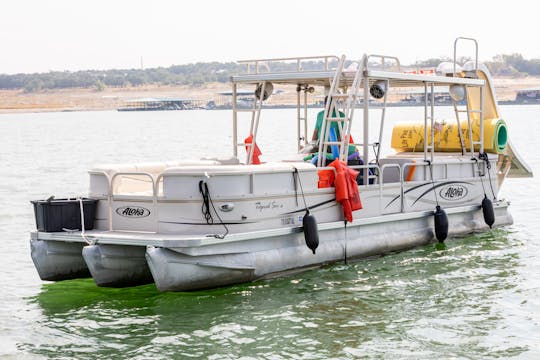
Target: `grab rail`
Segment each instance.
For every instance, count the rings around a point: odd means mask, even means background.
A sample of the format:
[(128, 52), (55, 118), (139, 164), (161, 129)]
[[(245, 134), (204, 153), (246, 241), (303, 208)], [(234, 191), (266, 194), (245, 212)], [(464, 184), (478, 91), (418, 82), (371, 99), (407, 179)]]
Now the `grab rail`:
[[(450, 162), (446, 161), (438, 162), (432, 162), (431, 166), (436, 167), (444, 167), (444, 176), (432, 179), (430, 174), (429, 180), (426, 173), (424, 176), (424, 181), (428, 181), (447, 180), (448, 178), (448, 166), (455, 165), (459, 165), (470, 164), (472, 167), (472, 171), (473, 177), (478, 177), (478, 170), (474, 167), (481, 164), (481, 166), (485, 166), (485, 163), (472, 159), (470, 160), (465, 160), (458, 163), (456, 162)], [(412, 167), (423, 167), (424, 169), (428, 166), (430, 166), (430, 163), (426, 162), (416, 162), (414, 163), (409, 163), (403, 164), (403, 172), (407, 173), (406, 169)], [(414, 179), (409, 181), (403, 181), (403, 183), (415, 181)]]
[[(366, 65), (369, 67), (369, 62), (370, 58), (375, 58), (380, 59), (380, 63), (383, 70), (386, 66), (386, 60), (393, 60), (397, 66), (397, 71), (400, 72), (401, 70), (400, 62), (398, 58), (394, 56), (382, 55), (374, 54), (371, 54), (367, 55)], [(392, 67), (391, 65), (390, 68)]]
[[(379, 200), (379, 210), (381, 214), (383, 212), (382, 207), (382, 194), (383, 188), (385, 184), (399, 184), (400, 188), (399, 200), (400, 202), (400, 208), (399, 212), (404, 212), (404, 203), (403, 199), (404, 197), (403, 178), (403, 171), (402, 167), (398, 164), (385, 164), (381, 167), (380, 178), (381, 188)], [(384, 171), (392, 168), (397, 168), (398, 172), (398, 176), (399, 182), (392, 182), (384, 183)]]
[[(348, 167), (368, 174), (369, 170), (373, 170), (374, 174), (369, 174), (362, 185), (358, 185), (362, 188), (366, 188), (371, 185), (378, 185), (379, 207), (379, 213), (383, 213), (383, 191), (385, 186), (393, 184), (400, 186), (399, 199), (400, 208), (399, 212), (405, 212), (405, 200), (404, 191), (406, 183), (414, 181), (404, 179), (403, 174), (407, 173), (410, 167), (424, 167), (424, 174), (422, 181), (426, 182), (433, 181), (444, 180), (448, 179), (449, 172), (448, 167), (452, 165), (459, 165), (470, 164), (472, 167), (471, 171), (472, 177), (478, 177), (480, 171), (486, 171), (485, 164), (486, 163), (473, 159), (457, 162), (451, 162), (447, 161), (431, 163), (431, 167), (445, 167), (442, 176), (432, 178), (425, 170), (430, 163), (424, 162), (409, 163), (403, 164), (385, 164), (381, 166), (375, 164), (359, 165), (353, 165)], [(184, 173), (161, 173), (157, 176), (147, 172), (122, 172), (116, 173), (111, 176), (105, 172), (99, 172), (105, 175), (108, 181), (109, 190), (108, 197), (109, 225), (109, 231), (113, 231), (113, 204), (115, 200), (115, 196), (121, 194), (115, 194), (114, 189), (115, 183), (120, 176), (142, 176), (148, 178), (152, 188), (151, 200), (154, 213), (155, 227), (155, 232), (159, 234), (159, 215), (158, 198), (160, 195), (160, 191), (159, 187), (165, 176), (191, 176), (194, 174)], [(397, 169), (399, 181), (384, 182), (384, 176), (385, 172), (391, 169)], [(336, 174), (336, 168), (327, 166), (318, 168), (309, 168), (297, 169), (301, 173), (317, 172), (321, 170), (331, 170)], [(256, 173), (246, 173), (244, 174), (255, 175), (263, 173), (276, 173), (270, 170)], [(219, 175), (231, 175), (238, 174), (238, 172), (220, 172)], [(373, 184), (369, 184), (371, 179), (377, 180)], [(290, 170), (284, 170), (278, 172), (290, 172)], [(479, 166), (484, 166), (483, 170), (480, 170)], [(207, 174), (201, 173), (200, 176), (204, 176)], [(253, 190), (253, 178), (251, 181)]]
[[(236, 62), (239, 64), (245, 64), (247, 74), (252, 74), (251, 69), (254, 68), (253, 74), (258, 74), (262, 73), (260, 70), (261, 66), (266, 67), (267, 71), (265, 72), (270, 72), (270, 68), (268, 63), (277, 62), (286, 62), (291, 61), (296, 62), (296, 72), (302, 72), (303, 70), (301, 65), (303, 61), (311, 60), (312, 61), (319, 60), (324, 62), (324, 69), (319, 71), (326, 71), (331, 70), (330, 65), (331, 60), (339, 61), (339, 57), (332, 55), (324, 55), (322, 56), (296, 57), (276, 58), (257, 59), (245, 60), (240, 60)], [(290, 71), (279, 71), (285, 73)]]
[(453, 71), (453, 76), (456, 77), (457, 51), (457, 44), (459, 40), (468, 40), (474, 42), (475, 48), (475, 71), (478, 70), (478, 44), (477, 40), (473, 38), (463, 37), (457, 37), (454, 42), (454, 46)]
[(146, 176), (150, 178), (152, 183), (152, 202), (153, 206), (154, 216), (156, 220), (156, 225), (155, 232), (158, 233), (159, 227), (158, 215), (157, 196), (155, 189), (156, 189), (154, 175), (150, 173), (146, 172), (119, 172), (110, 177), (104, 172), (103, 172), (107, 177), (109, 181), (108, 205), (109, 209), (109, 231), (113, 231), (112, 220), (112, 214), (113, 216), (112, 207), (114, 199), (114, 183), (117, 178), (121, 176), (131, 175), (132, 176)]

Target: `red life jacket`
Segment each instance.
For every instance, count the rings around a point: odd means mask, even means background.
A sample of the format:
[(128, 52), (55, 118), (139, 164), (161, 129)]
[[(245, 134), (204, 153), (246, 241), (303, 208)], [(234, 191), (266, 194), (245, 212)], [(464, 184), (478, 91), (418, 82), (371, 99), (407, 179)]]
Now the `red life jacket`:
[[(253, 151), (252, 165), (253, 164), (261, 164), (259, 157), (262, 153), (256, 143), (254, 145), (255, 147)], [(245, 144), (252, 144), (253, 140), (253, 134), (250, 134), (244, 141)], [(251, 146), (246, 146), (246, 150), (249, 155), (250, 147)]]
[(347, 221), (352, 222), (352, 212), (356, 210), (362, 209), (362, 205), (359, 194), (358, 187), (356, 180), (359, 172), (350, 168), (343, 161), (335, 160), (328, 166), (336, 168), (336, 174), (334, 184), (335, 187), (336, 201), (342, 204), (344, 215)]

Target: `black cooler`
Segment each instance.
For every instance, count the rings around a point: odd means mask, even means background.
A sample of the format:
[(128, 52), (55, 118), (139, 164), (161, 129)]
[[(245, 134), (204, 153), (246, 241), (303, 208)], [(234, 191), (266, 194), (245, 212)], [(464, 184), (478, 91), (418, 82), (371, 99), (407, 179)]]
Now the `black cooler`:
[[(46, 200), (36, 200), (30, 202), (33, 204), (37, 230), (44, 232), (59, 232), (69, 230), (81, 230), (81, 220), (80, 203), (79, 199), (50, 199)], [(97, 200), (86, 198), (82, 198), (85, 230), (89, 230), (93, 229)]]

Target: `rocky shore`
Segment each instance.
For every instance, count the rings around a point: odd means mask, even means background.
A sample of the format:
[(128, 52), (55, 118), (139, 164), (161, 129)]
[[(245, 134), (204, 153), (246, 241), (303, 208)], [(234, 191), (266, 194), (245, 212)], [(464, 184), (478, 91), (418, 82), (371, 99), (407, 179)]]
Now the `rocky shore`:
[[(0, 113), (62, 111), (81, 111), (114, 110), (124, 105), (126, 101), (141, 98), (186, 98), (199, 100), (205, 104), (211, 100), (225, 100), (218, 92), (231, 91), (228, 83), (209, 83), (201, 86), (163, 86), (153, 85), (134, 87), (106, 88), (100, 91), (93, 89), (72, 89), (50, 90), (28, 93), (21, 90), (0, 90)], [(495, 78), (495, 86), (499, 101), (510, 101), (515, 99), (517, 90), (540, 86), (540, 77), (526, 77), (522, 78)], [(294, 87), (280, 87), (283, 92), (271, 98), (272, 104), (294, 104), (296, 100), (296, 93)], [(399, 101), (400, 94), (394, 92), (392, 101)], [(312, 96), (323, 96), (316, 93)]]

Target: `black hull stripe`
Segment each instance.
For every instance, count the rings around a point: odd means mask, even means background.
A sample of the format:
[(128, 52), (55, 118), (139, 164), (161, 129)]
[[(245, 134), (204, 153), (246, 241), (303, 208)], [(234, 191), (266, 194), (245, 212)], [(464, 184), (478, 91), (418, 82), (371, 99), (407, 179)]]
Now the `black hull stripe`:
[[(450, 182), (441, 183), (434, 187), (433, 186), (422, 194), (421, 196), (414, 201), (413, 205), (422, 197), (431, 191), (438, 187), (450, 184), (463, 184), (474, 185), (470, 183), (462, 181), (448, 181)], [(416, 190), (420, 188), (428, 185), (432, 185), (431, 181), (426, 183), (419, 185), (413, 187), (404, 192), (404, 195), (412, 191)], [(389, 207), (393, 202), (400, 198), (400, 195), (399, 195), (395, 197), (385, 206), (385, 209)]]

